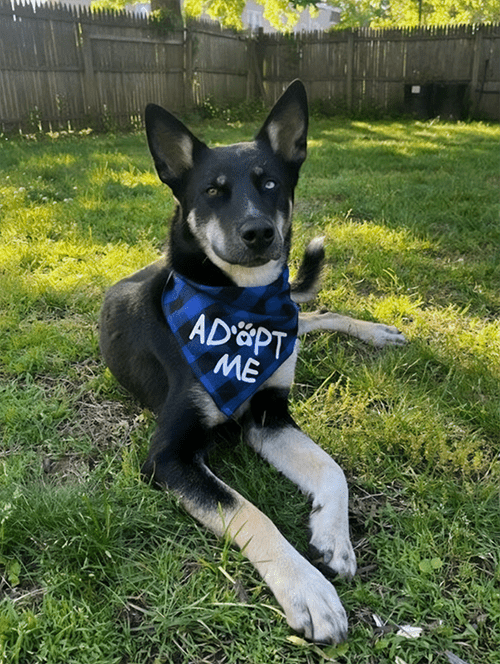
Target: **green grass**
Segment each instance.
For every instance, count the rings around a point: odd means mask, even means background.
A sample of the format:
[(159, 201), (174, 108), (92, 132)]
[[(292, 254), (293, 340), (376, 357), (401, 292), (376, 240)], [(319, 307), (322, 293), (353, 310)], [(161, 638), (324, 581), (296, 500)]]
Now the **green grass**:
[[(447, 650), (471, 664), (500, 664), (500, 462), (500, 255), (498, 125), (428, 122), (365, 122), (317, 119), (312, 122), (309, 154), (297, 193), (293, 271), (309, 238), (326, 235), (327, 261), (318, 306), (399, 326), (409, 339), (408, 347), (378, 351), (352, 339), (329, 334), (314, 334), (304, 342), (291, 400), (295, 419), (345, 468), (351, 487), (351, 523), (360, 572), (352, 583), (338, 581), (337, 588), (350, 616), (349, 641), (338, 647), (324, 648), (305, 643), (291, 633), (273, 597), (245, 558), (227, 543), (216, 540), (188, 517), (175, 499), (141, 483), (138, 473), (155, 423), (117, 385), (99, 358), (96, 321), (105, 288), (159, 256), (173, 208), (172, 196), (156, 179), (143, 135), (80, 135), (3, 139), (0, 149), (0, 658), (1, 664), (222, 664), (317, 663), (366, 664), (447, 662)], [(299, 551), (307, 550), (307, 502), (294, 487), (243, 445), (224, 444), (211, 461), (218, 473), (270, 515)], [(198, 123), (193, 129), (211, 143), (240, 140), (254, 134), (254, 124)], [(401, 624), (423, 628), (419, 638), (407, 639), (397, 633)]]

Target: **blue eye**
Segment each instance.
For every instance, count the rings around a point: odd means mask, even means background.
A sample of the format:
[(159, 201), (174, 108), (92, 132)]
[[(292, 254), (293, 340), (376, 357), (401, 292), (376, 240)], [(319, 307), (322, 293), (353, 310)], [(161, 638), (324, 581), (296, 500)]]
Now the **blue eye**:
[(277, 183), (273, 180), (267, 180), (264, 184), (264, 188), (268, 190), (273, 190), (276, 186)]

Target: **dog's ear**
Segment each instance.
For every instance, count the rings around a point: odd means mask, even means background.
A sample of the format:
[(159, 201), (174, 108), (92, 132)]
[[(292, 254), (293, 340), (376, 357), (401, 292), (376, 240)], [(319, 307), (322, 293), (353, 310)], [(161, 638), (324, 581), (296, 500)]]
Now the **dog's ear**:
[(170, 113), (161, 107), (154, 104), (147, 104), (145, 115), (146, 131), (150, 150), (160, 179), (172, 189), (175, 195), (183, 177), (192, 167), (197, 156), (203, 151), (209, 149), (205, 144), (195, 137), (183, 123)]
[(263, 141), (269, 144), (274, 152), (282, 157), (285, 161), (299, 169), (306, 157), (308, 120), (307, 94), (303, 83), (299, 80), (294, 80), (276, 103), (256, 137), (255, 141)]

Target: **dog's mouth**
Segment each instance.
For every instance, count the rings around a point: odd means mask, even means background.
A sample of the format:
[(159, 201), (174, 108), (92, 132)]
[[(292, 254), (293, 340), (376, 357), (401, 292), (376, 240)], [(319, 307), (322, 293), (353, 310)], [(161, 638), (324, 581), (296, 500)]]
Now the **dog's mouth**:
[(236, 251), (223, 251), (215, 245), (212, 245), (212, 249), (216, 256), (223, 261), (232, 265), (236, 265), (244, 267), (253, 268), (260, 267), (272, 261), (278, 260), (281, 256), (282, 252), (278, 246), (269, 248), (262, 252), (256, 253), (253, 251), (247, 249), (243, 249)]
[[(198, 235), (201, 245), (210, 259), (219, 267), (224, 270), (226, 266), (248, 268), (261, 268), (270, 263), (287, 259), (284, 255), (284, 243), (282, 229), (271, 221), (252, 218), (236, 228), (234, 226), (228, 231), (223, 230), (220, 221), (212, 218), (208, 223), (203, 226), (203, 233)], [(188, 219), (193, 232), (199, 231), (197, 225)]]

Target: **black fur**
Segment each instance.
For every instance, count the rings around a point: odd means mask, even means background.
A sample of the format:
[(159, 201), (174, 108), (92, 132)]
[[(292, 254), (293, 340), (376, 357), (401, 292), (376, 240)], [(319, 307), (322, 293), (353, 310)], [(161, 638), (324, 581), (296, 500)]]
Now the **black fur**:
[[(192, 134), (177, 118), (158, 106), (147, 106), (146, 125), (149, 145), (159, 177), (170, 187), (179, 204), (171, 223), (167, 257), (116, 284), (107, 292), (100, 317), (101, 352), (118, 381), (157, 415), (157, 425), (142, 472), (147, 479), (176, 493), (187, 510), (215, 533), (229, 536), (244, 551), (276, 596), (291, 627), (318, 642), (337, 642), (345, 638), (348, 618), (333, 586), (287, 542), (269, 518), (212, 473), (206, 463), (208, 450), (220, 433), (226, 438), (237, 428), (248, 444), (294, 482), (313, 501), (310, 520), (311, 548), (329, 571), (348, 577), (355, 573), (356, 563), (348, 527), (348, 486), (340, 467), (298, 428), (289, 413), (287, 399), (293, 377), (297, 348), (228, 420), (190, 370), (160, 306), (163, 291), (172, 281), (172, 272), (207, 286), (268, 286), (281, 275), (289, 257), (294, 190), (306, 152), (308, 118), (306, 92), (299, 80), (290, 85), (271, 111), (254, 141), (211, 149)], [(320, 329), (347, 333), (379, 346), (405, 343), (404, 337), (394, 328), (329, 313), (312, 312), (299, 314), (298, 334)], [(309, 243), (291, 291), (295, 302), (310, 301), (317, 291), (324, 251), (321, 237)]]
[[(334, 460), (297, 427), (289, 413), (287, 399), (293, 377), (297, 348), (228, 420), (190, 370), (162, 311), (162, 291), (172, 283), (172, 272), (207, 286), (268, 286), (282, 274), (290, 251), (293, 197), (301, 165), (306, 157), (307, 101), (304, 86), (298, 80), (290, 85), (271, 111), (254, 141), (210, 149), (190, 132), (177, 118), (158, 106), (147, 106), (146, 125), (149, 145), (159, 177), (170, 187), (179, 204), (171, 223), (167, 257), (116, 284), (107, 292), (100, 317), (100, 342), (104, 358), (117, 380), (157, 415), (157, 425), (142, 472), (146, 479), (174, 491), (188, 511), (214, 532), (231, 538), (255, 566), (278, 600), (291, 627), (318, 642), (340, 642), (347, 633), (347, 615), (332, 584), (290, 545), (268, 518), (240, 494), (217, 478), (206, 465), (208, 450), (217, 437), (239, 431), (250, 446), (296, 484), (311, 500), (310, 541), (315, 560), (327, 572), (350, 578), (356, 571), (356, 559), (349, 535), (348, 512), (348, 488), (345, 476)], [(378, 346), (405, 344), (405, 338), (396, 328), (330, 313), (299, 313), (298, 335), (320, 329), (343, 332)], [(311, 300), (317, 291), (324, 251), (321, 237), (310, 242), (290, 294), (297, 303)]]
[[(107, 292), (100, 319), (101, 351), (110, 369), (119, 382), (157, 415), (158, 425), (142, 470), (145, 476), (193, 501), (216, 508), (217, 504), (232, 502), (229, 494), (205, 466), (206, 452), (224, 417), (212, 422), (193, 375), (185, 363), (163, 315), (160, 299), (171, 269), (194, 281), (215, 286), (231, 285), (235, 282), (220, 265), (255, 267), (274, 261), (279, 265), (286, 264), (291, 240), (291, 205), (300, 167), (305, 158), (307, 123), (307, 102), (303, 85), (295, 82), (276, 105), (253, 142), (211, 149), (201, 142), (176, 118), (159, 106), (149, 105), (146, 112), (148, 141), (160, 179), (171, 188), (179, 204), (171, 223), (168, 258), (145, 268), (115, 285)], [(268, 425), (278, 427), (291, 422), (286, 403), (287, 390), (270, 388), (256, 394), (249, 405), (255, 422), (265, 418)], [(322, 251), (310, 251), (300, 272), (298, 290), (308, 286), (317, 274)], [(225, 247), (217, 247), (219, 266), (207, 254), (207, 243), (211, 242), (210, 225), (216, 216), (227, 241)], [(281, 239), (277, 228), (278, 217), (283, 225)], [(290, 135), (295, 136), (294, 145), (289, 145)], [(196, 223), (189, 217), (196, 212)]]

